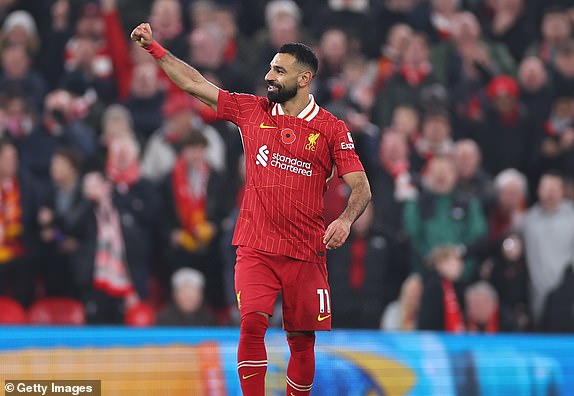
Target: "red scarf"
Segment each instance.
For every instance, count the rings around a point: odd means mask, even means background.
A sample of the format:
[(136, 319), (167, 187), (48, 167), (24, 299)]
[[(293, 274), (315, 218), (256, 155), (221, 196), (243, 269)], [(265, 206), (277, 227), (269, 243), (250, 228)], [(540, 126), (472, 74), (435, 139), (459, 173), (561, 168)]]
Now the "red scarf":
[(128, 298), (134, 296), (136, 293), (133, 286), (126, 259), (125, 246), (122, 233), (120, 221), (120, 216), (116, 208), (111, 205), (105, 204), (99, 204), (95, 210), (97, 222), (97, 244), (94, 262), (94, 275), (93, 280), (94, 288), (104, 291), (108, 295), (116, 297), (124, 297)]
[(445, 319), (445, 331), (455, 333), (460, 333), (464, 331), (465, 327), (463, 317), (458, 300), (454, 288), (453, 283), (445, 279), (441, 279), (441, 283), (443, 291), (443, 299)]
[(21, 256), (24, 252), (24, 248), (21, 237), (23, 231), (22, 218), (22, 210), (20, 198), (21, 191), (17, 179), (13, 178), (12, 180), (5, 182), (0, 185), (0, 264), (3, 264), (17, 257)]
[(140, 179), (140, 169), (138, 161), (134, 161), (128, 168), (122, 170), (115, 167), (111, 165), (109, 160), (106, 165), (106, 174), (110, 181), (116, 184), (123, 184), (129, 187), (131, 186)]
[(213, 231), (207, 220), (206, 211), (207, 185), (209, 178), (210, 169), (205, 163), (200, 167), (195, 170), (199, 176), (200, 192), (194, 192), (190, 183), (188, 175), (188, 166), (183, 157), (180, 156), (176, 161), (172, 176), (173, 184), (172, 182), (176, 209), (178, 216), (185, 234), (183, 242), (185, 248), (189, 251), (194, 251), (206, 245), (210, 241), (213, 236)]
[(401, 64), (400, 73), (410, 86), (417, 87), (422, 83), (431, 72), (432, 68), (430, 62), (424, 62), (420, 67), (416, 68), (409, 65), (405, 63)]
[(480, 332), (492, 334), (493, 333), (497, 333), (499, 329), (499, 313), (497, 308), (489, 319), (488, 323), (485, 324), (487, 325), (481, 326), (473, 321), (469, 321), (467, 325), (469, 332)]

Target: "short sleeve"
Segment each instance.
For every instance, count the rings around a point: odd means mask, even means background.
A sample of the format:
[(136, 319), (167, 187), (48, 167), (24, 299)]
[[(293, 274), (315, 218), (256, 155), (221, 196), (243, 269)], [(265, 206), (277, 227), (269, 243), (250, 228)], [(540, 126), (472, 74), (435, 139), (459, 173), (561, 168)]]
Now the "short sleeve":
[(220, 89), (219, 92), (217, 106), (217, 112), (216, 114), (218, 119), (230, 121), (237, 124), (240, 117), (240, 105), (237, 99), (237, 94), (233, 94), (226, 90)]
[(340, 177), (348, 173), (359, 171), (364, 171), (364, 168), (358, 156), (355, 151), (354, 141), (350, 132), (343, 121), (339, 120), (336, 124), (335, 129), (335, 135), (333, 145), (333, 159), (337, 168), (338, 176)]
[(250, 94), (238, 93), (231, 93), (228, 91), (221, 89), (219, 91), (217, 109), (216, 115), (217, 119), (230, 121), (238, 125), (247, 120), (251, 115), (255, 109), (262, 105), (258, 97)]

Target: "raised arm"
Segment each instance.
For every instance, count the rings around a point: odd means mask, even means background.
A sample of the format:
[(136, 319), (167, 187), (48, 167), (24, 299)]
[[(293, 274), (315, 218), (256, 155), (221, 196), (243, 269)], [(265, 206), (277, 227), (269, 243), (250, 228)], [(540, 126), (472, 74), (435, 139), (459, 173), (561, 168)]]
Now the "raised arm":
[(186, 92), (194, 96), (216, 111), (219, 88), (210, 82), (197, 70), (161, 47), (158, 43), (153, 40), (151, 26), (147, 23), (142, 23), (135, 28), (131, 34), (131, 39), (136, 42), (139, 46), (145, 49), (152, 54), (166, 74), (176, 85)]
[(338, 218), (329, 224), (325, 232), (323, 241), (327, 249), (334, 249), (340, 247), (346, 240), (350, 232), (351, 224), (363, 213), (371, 198), (370, 186), (367, 178), (365, 172), (359, 171), (343, 175), (344, 182), (352, 189), (345, 209)]

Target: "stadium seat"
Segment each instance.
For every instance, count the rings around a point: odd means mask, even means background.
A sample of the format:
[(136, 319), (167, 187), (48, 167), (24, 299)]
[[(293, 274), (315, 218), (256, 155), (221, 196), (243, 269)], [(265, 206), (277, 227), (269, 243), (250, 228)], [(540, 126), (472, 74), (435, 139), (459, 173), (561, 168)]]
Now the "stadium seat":
[(28, 311), (28, 321), (30, 324), (43, 325), (81, 325), (85, 324), (85, 313), (83, 304), (76, 299), (64, 297), (46, 297), (36, 301)]
[(138, 327), (146, 327), (151, 326), (155, 324), (155, 311), (149, 304), (140, 302), (140, 303), (134, 305), (126, 310), (125, 319), (125, 324), (129, 326)]
[(4, 296), (0, 296), (0, 324), (4, 325), (7, 324), (26, 324), (26, 314), (24, 309), (19, 302), (9, 297)]

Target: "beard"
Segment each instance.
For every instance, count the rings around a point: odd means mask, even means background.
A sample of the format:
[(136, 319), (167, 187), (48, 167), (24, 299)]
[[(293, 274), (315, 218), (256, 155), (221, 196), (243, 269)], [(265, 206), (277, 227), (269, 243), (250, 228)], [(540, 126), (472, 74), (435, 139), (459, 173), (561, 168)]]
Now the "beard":
[(289, 100), (296, 96), (297, 92), (297, 85), (293, 85), (292, 87), (282, 87), (278, 85), (269, 83), (269, 85), (277, 88), (277, 91), (268, 91), (267, 96), (270, 101), (276, 103), (284, 103)]

